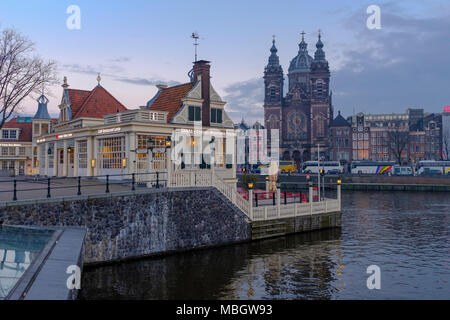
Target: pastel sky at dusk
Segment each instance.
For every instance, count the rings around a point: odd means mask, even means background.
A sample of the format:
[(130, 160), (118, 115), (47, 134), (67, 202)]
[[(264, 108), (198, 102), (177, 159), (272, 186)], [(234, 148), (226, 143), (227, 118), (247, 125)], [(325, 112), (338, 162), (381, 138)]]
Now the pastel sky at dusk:
[[(161, 83), (173, 84), (188, 82), (187, 72), (191, 69), (194, 58), (194, 51), (190, 34), (196, 30), (200, 35), (199, 58), (212, 61), (212, 83), (227, 104), (226, 109), (236, 123), (243, 117), (249, 122), (263, 121), (263, 71), (268, 59), (272, 36), (276, 34), (276, 43), (283, 68), (286, 74), (291, 59), (297, 54), (301, 30), (305, 31), (310, 55), (314, 55), (318, 29), (322, 29), (325, 54), (331, 67), (334, 108), (347, 116), (360, 111), (368, 113), (401, 112), (410, 107), (421, 107), (430, 112), (441, 112), (446, 105), (450, 105), (449, 81), (450, 67), (450, 4), (443, 0), (366, 1), (340, 0), (218, 1), (212, 0), (166, 1), (46, 0), (32, 1), (0, 0), (0, 29), (13, 27), (36, 43), (37, 52), (45, 58), (57, 61), (61, 80), (66, 75), (71, 88), (90, 90), (96, 85), (97, 71), (102, 74), (102, 85), (128, 108), (135, 108), (145, 104), (156, 92), (155, 85)], [(381, 30), (370, 30), (366, 28), (367, 8), (371, 3), (381, 7)], [(81, 10), (81, 30), (70, 30), (66, 27), (67, 9), (71, 5), (78, 5)], [(49, 111), (56, 117), (62, 92), (60, 86), (48, 87)], [(29, 99), (24, 106), (24, 112), (33, 115), (38, 105)]]

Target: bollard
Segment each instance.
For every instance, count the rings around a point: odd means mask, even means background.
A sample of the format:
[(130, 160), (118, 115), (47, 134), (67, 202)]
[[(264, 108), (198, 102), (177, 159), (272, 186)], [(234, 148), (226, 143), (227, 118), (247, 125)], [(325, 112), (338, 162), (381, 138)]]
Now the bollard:
[(81, 195), (81, 178), (79, 175), (78, 180), (78, 190), (77, 194), (78, 196)]
[(109, 175), (106, 175), (106, 193), (110, 193), (109, 186)]
[(277, 205), (276, 204), (275, 195), (275, 191), (273, 194), (273, 206)]
[(135, 173), (132, 173), (132, 189), (130, 190), (135, 191)]
[(287, 202), (287, 193), (285, 190), (284, 195), (284, 203), (286, 206)]
[(255, 207), (258, 207), (258, 195), (255, 191)]
[(156, 188), (159, 188), (159, 172), (156, 172)]
[(16, 185), (17, 183), (15, 179), (14, 182), (14, 188), (13, 197), (13, 201), (17, 201), (17, 189)]
[(51, 180), (52, 179), (48, 178), (48, 185), (47, 192), (48, 190), (47, 194), (47, 198), (51, 198), (50, 188)]

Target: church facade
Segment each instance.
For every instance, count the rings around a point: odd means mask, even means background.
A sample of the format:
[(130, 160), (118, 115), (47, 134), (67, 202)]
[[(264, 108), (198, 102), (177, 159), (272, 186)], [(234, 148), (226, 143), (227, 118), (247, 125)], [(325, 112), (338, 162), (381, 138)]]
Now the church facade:
[(333, 117), (332, 95), (330, 89), (330, 77), (329, 64), (325, 57), (324, 46), (319, 32), (314, 58), (309, 55), (303, 32), (298, 54), (291, 60), (287, 74), (288, 82), (286, 96), (284, 92), (284, 73), (278, 57), (274, 38), (268, 63), (264, 71), (265, 94), (264, 101), (264, 120), (265, 126), (269, 133), (270, 140), (270, 129), (278, 129), (280, 136), (280, 156), (285, 160), (295, 160), (299, 166), (302, 161), (317, 159), (319, 149), (321, 158), (329, 159), (330, 143), (329, 130)]

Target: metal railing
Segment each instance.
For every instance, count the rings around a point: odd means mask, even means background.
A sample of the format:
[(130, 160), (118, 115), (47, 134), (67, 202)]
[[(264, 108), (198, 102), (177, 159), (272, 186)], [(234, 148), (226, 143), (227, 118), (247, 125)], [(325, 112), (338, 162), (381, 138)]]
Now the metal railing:
[(154, 188), (167, 188), (167, 172), (152, 172), (150, 173), (141, 173), (121, 174), (103, 175), (88, 177), (34, 177), (33, 179), (25, 178), (22, 179), (18, 178), (6, 180), (0, 180), (0, 202), (5, 202), (23, 200), (32, 200), (42, 198), (52, 198), (55, 194), (58, 196), (79, 196), (85, 193), (89, 194), (110, 193), (114, 192), (135, 191), (138, 186), (143, 185)]

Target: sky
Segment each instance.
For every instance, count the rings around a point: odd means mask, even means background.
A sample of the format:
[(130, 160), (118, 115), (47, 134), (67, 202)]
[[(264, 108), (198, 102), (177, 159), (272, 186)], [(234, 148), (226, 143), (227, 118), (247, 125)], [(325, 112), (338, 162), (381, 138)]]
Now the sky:
[[(402, 113), (408, 108), (423, 108), (428, 112), (441, 112), (450, 102), (450, 4), (448, 0), (392, 0), (388, 1), (322, 0), (309, 1), (301, 0), (242, 0), (238, 1), (194, 0), (189, 1), (147, 0), (120, 1), (116, 0), (38, 0), (32, 1), (0, 0), (0, 29), (14, 28), (35, 42), (37, 53), (45, 59), (57, 61), (59, 78), (67, 77), (70, 88), (92, 90), (97, 83), (97, 72), (101, 73), (101, 84), (128, 108), (133, 109), (146, 104), (157, 91), (155, 85), (162, 83), (172, 85), (189, 81), (187, 74), (194, 60), (194, 48), (190, 33), (199, 32), (198, 57), (210, 61), (213, 86), (227, 103), (226, 109), (233, 121), (238, 122), (243, 118), (249, 123), (263, 120), (264, 68), (267, 63), (273, 35), (275, 35), (280, 61), (286, 74), (291, 59), (297, 55), (300, 32), (305, 31), (310, 56), (314, 56), (318, 30), (321, 30), (325, 53), (330, 65), (334, 108), (346, 117), (358, 112), (373, 113)], [(56, 117), (62, 93), (60, 84), (47, 88), (50, 113)], [(370, 15), (366, 11), (369, 5), (379, 5), (381, 12), (381, 29), (368, 30), (366, 21)], [(71, 14), (66, 13), (70, 5), (78, 5), (81, 13), (81, 29), (69, 30), (65, 24)], [(24, 113), (34, 115), (38, 104), (29, 98), (23, 106)]]

